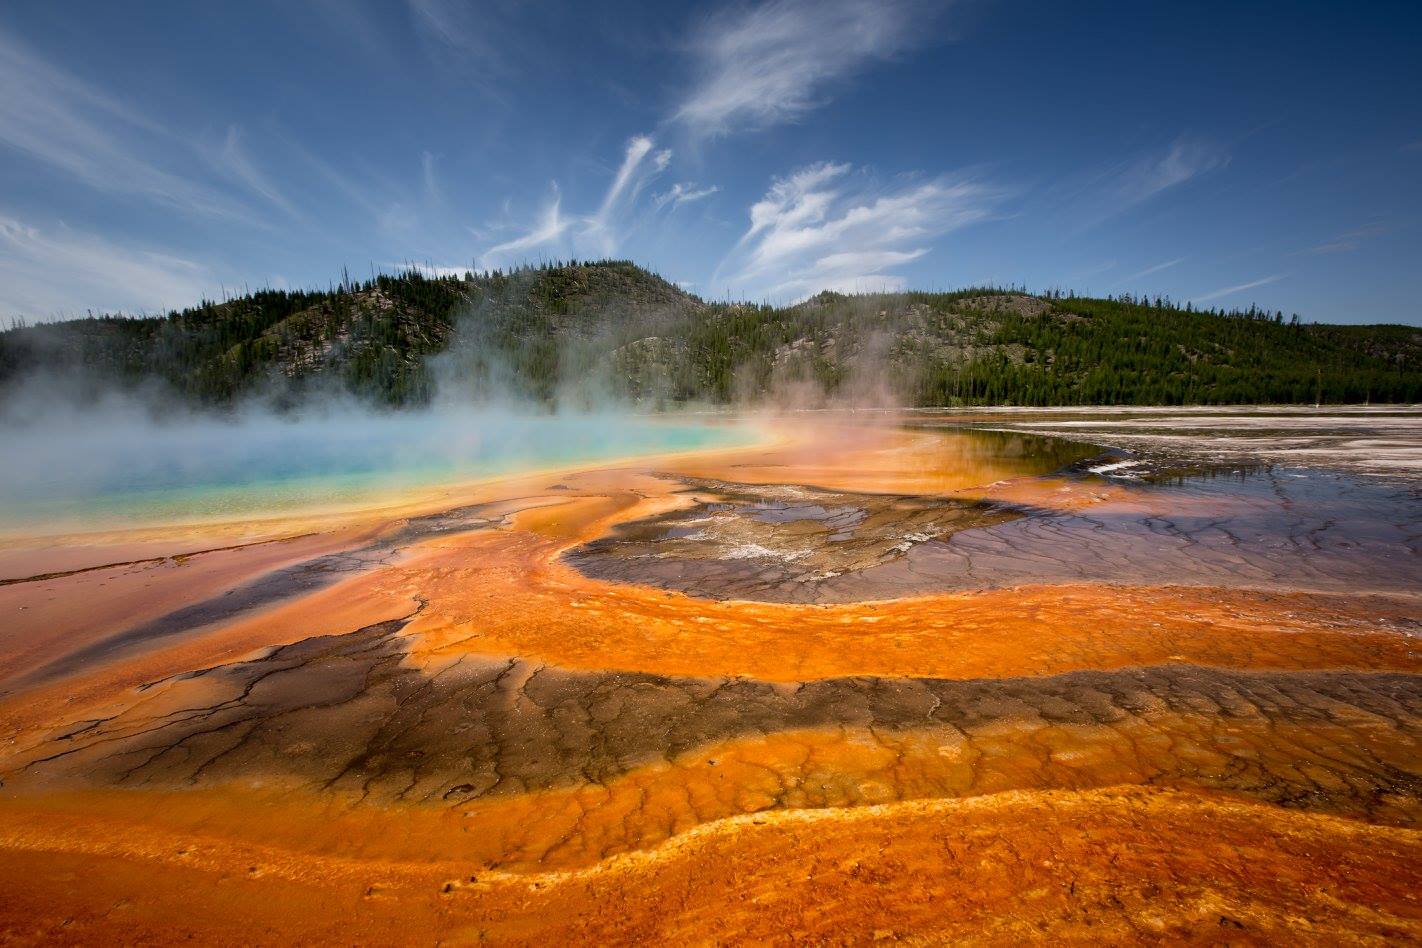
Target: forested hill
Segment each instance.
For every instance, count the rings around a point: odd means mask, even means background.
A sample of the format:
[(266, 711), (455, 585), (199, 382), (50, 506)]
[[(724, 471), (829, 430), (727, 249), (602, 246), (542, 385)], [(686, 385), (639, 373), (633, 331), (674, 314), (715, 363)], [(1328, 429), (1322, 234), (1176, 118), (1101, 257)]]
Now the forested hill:
[(544, 402), (615, 398), (654, 408), (688, 402), (731, 403), (789, 394), (805, 400), (883, 398), (920, 406), (998, 404), (1032, 405), (1422, 402), (1422, 329), (1396, 325), (1349, 326), (1310, 324), (1267, 312), (1200, 312), (1161, 301), (1039, 296), (995, 289), (849, 296), (827, 293), (790, 307), (705, 302), (626, 261), (599, 261), (439, 278), (409, 273), (305, 293), (269, 290), (150, 318), (102, 317), (19, 327), (0, 333), (0, 390), (58, 370), (69, 385), (162, 385), (197, 403), (223, 404), (250, 393), (291, 401), (314, 391), (344, 390), (389, 405), (418, 405), (435, 397), (511, 396)]

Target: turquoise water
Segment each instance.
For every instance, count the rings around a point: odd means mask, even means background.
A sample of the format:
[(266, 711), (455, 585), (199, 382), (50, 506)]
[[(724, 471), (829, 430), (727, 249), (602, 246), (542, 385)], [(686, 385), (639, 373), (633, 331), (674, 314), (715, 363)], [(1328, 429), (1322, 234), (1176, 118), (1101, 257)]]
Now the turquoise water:
[(342, 414), (297, 420), (254, 417), (227, 422), (200, 419), (161, 426), (130, 417), (80, 419), (1, 432), (7, 447), (0, 461), (0, 532), (41, 534), (130, 525), (165, 524), (275, 514), (313, 508), (359, 507), (402, 488), (425, 488), (487, 476), (651, 454), (735, 445), (753, 439), (748, 428), (709, 420), (608, 415), (519, 416), (489, 412), (432, 412), (413, 414)]

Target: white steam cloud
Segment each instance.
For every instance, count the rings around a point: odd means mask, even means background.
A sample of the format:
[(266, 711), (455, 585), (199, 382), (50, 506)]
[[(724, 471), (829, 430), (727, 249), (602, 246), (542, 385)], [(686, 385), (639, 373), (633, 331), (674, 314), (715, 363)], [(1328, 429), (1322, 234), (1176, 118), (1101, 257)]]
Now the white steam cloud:
[(135, 525), (253, 518), (274, 513), (357, 508), (388, 499), (394, 491), (440, 487), (478, 477), (732, 442), (739, 434), (691, 420), (654, 419), (608, 405), (582, 412), (549, 413), (519, 401), (456, 402), (447, 399), (421, 410), (380, 410), (342, 396), (313, 400), (294, 411), (276, 413), (252, 399), (223, 414), (190, 410), (157, 392), (107, 390), (96, 399), (80, 402), (73, 379), (49, 376), (7, 393), (0, 424), (7, 450), (0, 452), (0, 536), (31, 537)]

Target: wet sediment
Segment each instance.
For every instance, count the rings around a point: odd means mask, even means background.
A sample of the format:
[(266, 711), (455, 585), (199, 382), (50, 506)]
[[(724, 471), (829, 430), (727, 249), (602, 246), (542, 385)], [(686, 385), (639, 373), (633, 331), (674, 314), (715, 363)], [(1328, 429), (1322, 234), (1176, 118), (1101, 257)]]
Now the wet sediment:
[(507, 525), (509, 516), (529, 501), (519, 499), (457, 507), (433, 514), (407, 518), (370, 541), (347, 550), (320, 555), (266, 573), (215, 596), (195, 602), (61, 656), (15, 682), (17, 687), (27, 687), (65, 677), (106, 661), (117, 660), (176, 636), (235, 619), (273, 605), (317, 592), (336, 583), (396, 562), (404, 549), (416, 542)]
[(1154, 475), (1177, 483), (1129, 486), (1140, 503), (1065, 511), (983, 500), (826, 491), (797, 485), (738, 484), (685, 479), (685, 489), (698, 500), (691, 507), (619, 525), (611, 534), (569, 550), (563, 560), (591, 578), (654, 586), (704, 598), (793, 603), (844, 603), (1035, 583), (1161, 584), (1328, 591), (1415, 592), (1422, 588), (1422, 507), (1411, 487), (1336, 475), (1297, 475), (1265, 468), (1251, 471), (1211, 470), (1210, 476)]
[(850, 581), (900, 560), (920, 543), (944, 542), (960, 531), (984, 528), (1022, 518), (1027, 510), (1007, 504), (928, 496), (837, 492), (790, 484), (752, 485), (688, 478), (681, 482), (699, 501), (692, 507), (618, 525), (609, 535), (569, 551), (563, 559), (592, 578), (646, 584), (715, 599), (751, 599), (780, 602), (840, 602)]

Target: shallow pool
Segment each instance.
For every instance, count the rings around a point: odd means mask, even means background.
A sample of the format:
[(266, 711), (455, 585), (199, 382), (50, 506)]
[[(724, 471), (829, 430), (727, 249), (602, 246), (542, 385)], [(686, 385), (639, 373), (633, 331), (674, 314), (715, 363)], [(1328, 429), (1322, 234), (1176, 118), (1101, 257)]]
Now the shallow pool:
[(755, 439), (751, 428), (708, 418), (663, 418), (611, 414), (541, 415), (455, 410), (412, 413), (339, 412), (289, 420), (261, 414), (230, 419), (192, 418), (157, 424), (131, 415), (84, 417), (3, 431), (5, 450), (0, 456), (0, 532), (37, 534), (137, 524), (175, 523), (271, 513), (360, 507), (398, 490), (460, 482), (488, 476), (620, 458), (735, 445)]

